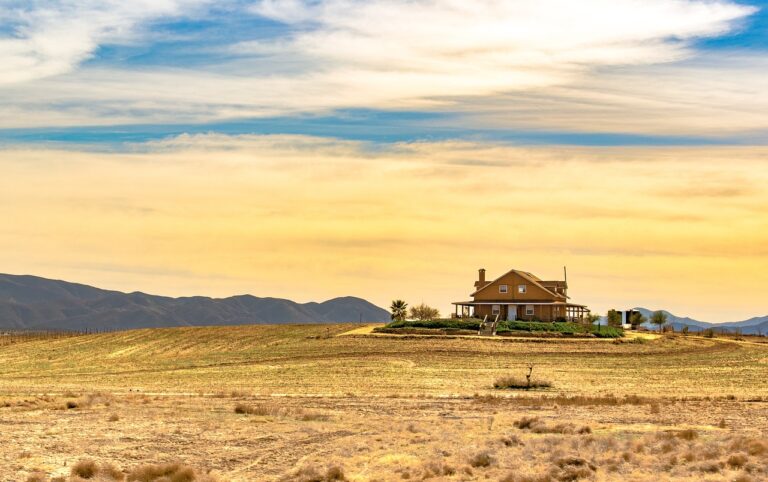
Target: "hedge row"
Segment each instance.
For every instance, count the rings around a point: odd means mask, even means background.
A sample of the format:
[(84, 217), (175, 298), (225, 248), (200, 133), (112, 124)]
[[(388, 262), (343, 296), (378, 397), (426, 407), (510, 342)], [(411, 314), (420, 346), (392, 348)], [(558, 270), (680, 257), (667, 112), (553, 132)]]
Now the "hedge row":
[[(595, 325), (591, 326), (577, 323), (509, 321), (500, 321), (497, 327), (497, 333), (516, 332), (552, 332), (566, 335), (589, 334), (603, 338), (617, 338), (623, 336), (623, 330), (619, 328)], [(479, 330), (482, 321), (478, 319), (436, 319), (434, 320), (408, 320), (392, 322), (385, 326), (386, 329), (398, 329), (413, 328), (436, 329)]]
[(391, 322), (384, 327), (387, 328), (419, 328), (442, 329), (454, 329), (479, 330), (482, 320), (476, 319), (436, 319), (434, 320), (408, 320)]

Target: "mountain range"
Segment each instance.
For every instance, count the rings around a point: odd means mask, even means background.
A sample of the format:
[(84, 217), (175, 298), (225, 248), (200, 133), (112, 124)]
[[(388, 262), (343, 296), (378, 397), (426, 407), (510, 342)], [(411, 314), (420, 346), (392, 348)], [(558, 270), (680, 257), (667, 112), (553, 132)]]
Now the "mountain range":
[(151, 295), (139, 292), (126, 293), (101, 289), (81, 284), (26, 275), (0, 274), (0, 329), (41, 330), (117, 330), (156, 327), (302, 323), (367, 322), (382, 322), (390, 319), (387, 311), (363, 299), (355, 297), (341, 297), (322, 302), (299, 303), (285, 299), (244, 295), (221, 298), (199, 296), (175, 298)]
[[(661, 310), (667, 315), (668, 323), (674, 327), (675, 331), (679, 331), (687, 326), (690, 332), (695, 332), (702, 331), (710, 328), (717, 332), (725, 332), (734, 333), (739, 331), (743, 334), (768, 334), (768, 316), (756, 317), (741, 321), (721, 323), (712, 323), (700, 321), (687, 317), (679, 317), (665, 310)], [(640, 307), (635, 309), (648, 318), (652, 315), (654, 311)], [(656, 329), (647, 323), (643, 326)]]

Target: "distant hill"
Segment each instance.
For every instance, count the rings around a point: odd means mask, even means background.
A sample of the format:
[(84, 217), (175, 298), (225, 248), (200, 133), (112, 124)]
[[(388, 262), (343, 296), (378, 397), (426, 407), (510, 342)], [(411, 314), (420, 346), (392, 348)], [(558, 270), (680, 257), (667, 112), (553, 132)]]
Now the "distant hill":
[[(710, 328), (718, 332), (734, 332), (739, 329), (743, 334), (768, 334), (768, 316), (756, 317), (741, 321), (721, 323), (712, 323), (700, 321), (687, 317), (678, 317), (665, 310), (660, 310), (667, 314), (669, 322), (677, 332), (687, 325), (690, 332), (701, 331)], [(644, 315), (649, 318), (654, 311), (641, 307), (635, 309)], [(651, 328), (651, 324), (644, 325)]]
[(301, 304), (286, 299), (266, 298), (244, 295), (218, 299), (200, 296), (175, 298), (151, 295), (139, 292), (125, 293), (100, 289), (86, 285), (25, 275), (0, 274), (0, 329), (112, 330), (157, 327), (263, 324), (356, 322), (378, 322), (389, 321), (389, 313), (363, 299), (354, 297), (341, 297), (318, 303), (314, 302)]

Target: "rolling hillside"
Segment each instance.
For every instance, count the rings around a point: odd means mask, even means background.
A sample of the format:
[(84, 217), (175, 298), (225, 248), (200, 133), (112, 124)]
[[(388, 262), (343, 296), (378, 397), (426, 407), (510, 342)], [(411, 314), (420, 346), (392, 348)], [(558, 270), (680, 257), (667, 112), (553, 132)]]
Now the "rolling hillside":
[(314, 302), (301, 304), (286, 299), (266, 298), (244, 295), (218, 299), (200, 296), (175, 298), (151, 295), (139, 292), (125, 293), (100, 289), (80, 284), (32, 276), (0, 274), (0, 329), (110, 330), (157, 327), (297, 323), (370, 322), (388, 321), (389, 313), (363, 299), (352, 297), (341, 297), (318, 303)]
[[(700, 321), (687, 317), (679, 317), (665, 310), (661, 310), (667, 314), (669, 323), (678, 331), (687, 326), (689, 330), (693, 332), (700, 331), (710, 328), (719, 332), (732, 332), (739, 331), (744, 334), (764, 334), (768, 333), (768, 316), (756, 317), (741, 321), (721, 323), (712, 323)], [(654, 311), (645, 308), (635, 308), (645, 316), (649, 318)], [(646, 324), (647, 327), (653, 328), (650, 324)]]

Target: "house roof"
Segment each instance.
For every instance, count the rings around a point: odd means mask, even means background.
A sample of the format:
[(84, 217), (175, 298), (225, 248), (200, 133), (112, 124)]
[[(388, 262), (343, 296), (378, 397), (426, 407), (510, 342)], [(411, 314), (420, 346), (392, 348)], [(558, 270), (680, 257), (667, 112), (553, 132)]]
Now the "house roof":
[(555, 297), (559, 297), (568, 298), (563, 295), (554, 292), (542, 285), (542, 280), (530, 273), (515, 269), (512, 269), (490, 282), (479, 288), (474, 292), (469, 295), (474, 296), (478, 293), (482, 291), (511, 273), (516, 273), (522, 277), (526, 279), (534, 285), (538, 287)]

